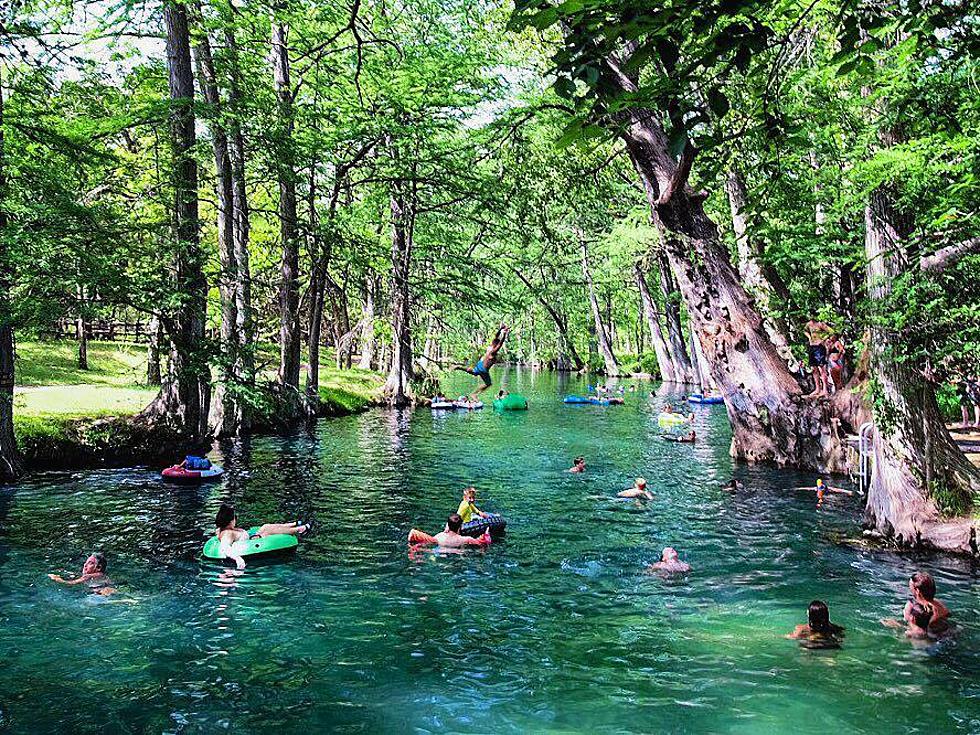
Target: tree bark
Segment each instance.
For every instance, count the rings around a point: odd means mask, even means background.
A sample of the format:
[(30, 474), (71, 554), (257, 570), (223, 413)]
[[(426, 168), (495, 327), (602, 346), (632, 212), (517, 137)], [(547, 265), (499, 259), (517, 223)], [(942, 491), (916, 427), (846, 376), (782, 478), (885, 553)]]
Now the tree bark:
[(158, 316), (154, 315), (151, 319), (148, 328), (148, 333), (149, 339), (147, 349), (147, 384), (151, 386), (159, 386), (162, 382), (161, 357), (160, 348), (163, 335), (163, 331), (161, 323)]
[(89, 370), (87, 346), (88, 347), (87, 325), (85, 301), (85, 288), (83, 284), (79, 283), (77, 287), (77, 311), (76, 326), (78, 341), (77, 366), (81, 370)]
[[(217, 207), (217, 236), (221, 274), (219, 285), (221, 308), (220, 338), (221, 350), (220, 380), (216, 388), (213, 425), (217, 436), (237, 436), (245, 429), (246, 415), (236, 387), (241, 381), (241, 341), (244, 335), (239, 330), (238, 304), (240, 299), (238, 289), (240, 283), (235, 245), (235, 219), (232, 168), (227, 132), (223, 123), (223, 104), (220, 96), (208, 32), (202, 27), (196, 37), (193, 53), (202, 94), (209, 108), (208, 126), (211, 134), (213, 155), (215, 166), (215, 191)], [(199, 0), (189, 6), (198, 22), (202, 19)]]
[(228, 101), (231, 114), (228, 123), (228, 148), (231, 165), (234, 254), (237, 280), (235, 286), (236, 314), (236, 330), (239, 335), (239, 365), (237, 371), (240, 380), (246, 385), (253, 385), (255, 378), (254, 354), (255, 330), (252, 306), (249, 244), (250, 236), (250, 213), (246, 187), (245, 160), (245, 144), (239, 120), (243, 100), (239, 80), (238, 49), (233, 29), (225, 28), (225, 36), (228, 72)]
[(590, 306), (595, 326), (595, 330), (599, 351), (603, 359), (606, 375), (612, 377), (619, 376), (621, 371), (612, 349), (611, 341), (602, 317), (602, 313), (597, 298), (590, 268), (587, 244), (584, 238), (580, 236), (580, 248), (582, 269), (587, 288)]
[(22, 472), (22, 461), (17, 447), (14, 429), (13, 402), (15, 381), (15, 361), (13, 311), (10, 296), (14, 278), (12, 262), (7, 251), (8, 245), (5, 231), (9, 223), (7, 208), (8, 182), (6, 169), (4, 132), (5, 128), (2, 66), (0, 66), (0, 481), (14, 480)]
[(293, 93), (290, 77), (286, 26), (273, 18), (271, 39), (273, 68), (279, 120), (279, 146), (276, 171), (280, 195), (278, 207), (282, 245), (280, 294), (280, 354), (279, 381), (284, 386), (298, 390), (301, 358), (301, 338), (299, 326), (299, 243), (297, 221), (297, 203), (292, 133), (294, 126)]
[[(866, 525), (902, 545), (921, 545), (961, 552), (975, 552), (975, 525), (971, 518), (944, 518), (944, 512), (964, 514), (980, 489), (980, 474), (955, 444), (942, 420), (932, 383), (907, 362), (898, 361), (905, 340), (887, 327), (880, 316), (892, 292), (894, 279), (909, 270), (907, 243), (913, 227), (911, 215), (899, 210), (895, 191), (888, 184), (879, 186), (870, 196), (865, 212), (867, 290), (878, 317), (872, 323), (870, 346), (871, 367), (879, 392), (875, 413), (874, 462), (865, 515)], [(892, 145), (897, 139), (896, 133), (883, 135), (883, 144)]]
[(651, 334), (651, 340), (658, 364), (661, 379), (665, 382), (678, 382), (677, 373), (661, 326), (660, 315), (656, 303), (652, 297), (646, 279), (646, 274), (638, 261), (634, 266), (634, 275), (641, 298), (642, 310)]
[[(679, 295), (676, 282), (671, 272), (671, 265), (666, 255), (662, 251), (658, 256), (658, 270), (659, 282), (664, 302), (664, 311), (668, 337), (667, 348), (674, 367), (676, 382), (688, 384), (695, 382), (695, 374), (694, 367), (688, 352), (681, 322), (680, 307), (677, 299)], [(661, 228), (663, 241), (672, 236)]]
[[(703, 210), (704, 194), (692, 191), (686, 184), (687, 165), (671, 156), (668, 138), (655, 112), (633, 108), (625, 113), (620, 133), (643, 183), (653, 219), (675, 236), (664, 238), (663, 252), (687, 304), (690, 322), (708, 361), (712, 378), (724, 396), (733, 430), (731, 454), (747, 461), (835, 471), (846, 468), (844, 445), (826, 402), (801, 401), (801, 390), (772, 343), (720, 240), (717, 228)], [(611, 79), (627, 92), (637, 89), (612, 58), (606, 60), (612, 73)]]
[(174, 316), (163, 321), (172, 346), (168, 375), (157, 398), (143, 413), (143, 418), (164, 420), (193, 439), (203, 438), (208, 432), (207, 420), (210, 395), (210, 378), (206, 356), (203, 351), (207, 288), (203, 267), (205, 259), (199, 240), (198, 203), (198, 172), (194, 154), (195, 143), (194, 82), (186, 7), (182, 4), (170, 1), (164, 3), (171, 109), (171, 135), (174, 158), (173, 182), (175, 197), (175, 233), (176, 239), (175, 290), (184, 297)]
[(375, 294), (377, 287), (377, 280), (373, 273), (369, 272), (365, 279), (365, 296), (360, 347), (360, 357), (358, 367), (364, 370), (371, 370), (374, 363), (376, 345), (374, 328), (375, 312)]
[(393, 340), (393, 352), (390, 370), (383, 390), (392, 406), (400, 407), (410, 404), (413, 398), (411, 383), (414, 377), (411, 330), (411, 297), (410, 282), (412, 251), (412, 216), (404, 196), (395, 190), (390, 197), (392, 238), (391, 255), (392, 270), (391, 277), (391, 317)]

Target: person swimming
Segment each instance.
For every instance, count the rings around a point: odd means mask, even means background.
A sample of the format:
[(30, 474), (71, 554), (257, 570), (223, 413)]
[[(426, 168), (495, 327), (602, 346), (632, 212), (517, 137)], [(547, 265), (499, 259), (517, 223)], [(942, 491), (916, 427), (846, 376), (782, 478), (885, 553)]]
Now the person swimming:
[(678, 552), (672, 547), (665, 547), (662, 552), (661, 560), (649, 566), (647, 571), (663, 573), (685, 573), (691, 570), (690, 564), (679, 560)]
[(409, 544), (415, 545), (428, 544), (435, 544), (443, 548), (460, 548), (470, 546), (488, 546), (491, 542), (491, 537), (488, 529), (479, 537), (470, 537), (459, 534), (463, 524), (462, 517), (457, 513), (453, 513), (448, 518), (444, 530), (434, 536), (430, 536), (416, 529), (410, 530), (408, 538)]
[(88, 557), (84, 563), (80, 575), (73, 580), (66, 580), (60, 575), (52, 573), (48, 574), (49, 579), (55, 582), (71, 586), (82, 584), (87, 584), (91, 593), (107, 596), (116, 593), (116, 589), (112, 587), (106, 574), (107, 564), (107, 556), (101, 552), (95, 552)]
[(696, 442), (696, 433), (693, 429), (685, 434), (679, 434), (665, 433), (661, 435), (661, 438), (665, 440), (680, 443), (692, 443)]
[(573, 462), (573, 466), (567, 472), (574, 473), (584, 473), (586, 470), (586, 466), (584, 457), (580, 456), (574, 458)]
[(486, 514), (477, 508), (475, 503), (477, 492), (475, 487), (469, 487), (463, 490), (462, 499), (457, 509), (457, 513), (462, 519), (462, 523), (469, 523), (474, 517), (483, 518)]
[(845, 629), (830, 622), (828, 606), (823, 601), (815, 600), (810, 603), (807, 613), (808, 620), (807, 624), (797, 626), (787, 638), (799, 640), (804, 648), (819, 649), (840, 648)]
[(309, 529), (309, 525), (298, 521), (290, 523), (265, 524), (258, 528), (257, 532), (250, 536), (249, 531), (236, 526), (237, 520), (234, 508), (228, 504), (222, 503), (216, 515), (215, 524), (215, 534), (220, 540), (219, 551), (224, 558), (232, 559), (239, 570), (244, 569), (246, 564), (241, 554), (247, 549), (249, 539), (253, 537), (263, 537), (281, 534), (298, 536), (303, 534)]
[(733, 477), (729, 482), (722, 485), (721, 489), (734, 494), (735, 493), (740, 490), (744, 487), (742, 483), (738, 481)]
[(640, 498), (650, 500), (654, 500), (654, 495), (647, 490), (647, 481), (642, 477), (637, 477), (632, 487), (618, 493), (617, 496), (621, 498)]

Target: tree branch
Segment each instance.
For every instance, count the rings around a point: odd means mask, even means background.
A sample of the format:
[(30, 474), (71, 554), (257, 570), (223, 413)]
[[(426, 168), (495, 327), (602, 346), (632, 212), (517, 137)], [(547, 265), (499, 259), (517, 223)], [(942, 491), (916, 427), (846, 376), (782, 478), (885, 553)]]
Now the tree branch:
[(683, 149), (680, 160), (668, 185), (660, 195), (656, 203), (658, 207), (669, 204), (679, 191), (683, 191), (688, 181), (693, 163), (697, 153), (697, 149), (691, 141), (687, 140)]
[(923, 273), (934, 274), (940, 273), (951, 267), (964, 257), (980, 251), (980, 237), (976, 237), (957, 244), (947, 246), (942, 248), (930, 255), (919, 257), (919, 268)]

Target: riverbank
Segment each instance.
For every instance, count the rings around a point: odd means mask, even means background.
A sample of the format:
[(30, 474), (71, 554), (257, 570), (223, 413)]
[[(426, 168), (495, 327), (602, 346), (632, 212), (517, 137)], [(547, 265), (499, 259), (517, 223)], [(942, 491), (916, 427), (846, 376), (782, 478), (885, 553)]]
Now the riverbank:
[[(165, 427), (150, 427), (134, 419), (156, 395), (158, 389), (145, 384), (146, 350), (144, 345), (124, 343), (89, 343), (89, 370), (79, 370), (76, 361), (76, 344), (69, 342), (29, 342), (18, 344), (14, 415), (15, 435), (28, 470), (75, 469), (143, 463), (170, 462), (174, 457), (196, 449)], [(384, 379), (376, 373), (356, 369), (342, 370), (324, 366), (320, 371), (320, 417), (346, 416), (364, 410), (376, 402)], [(276, 431), (277, 422), (259, 420), (256, 433)]]

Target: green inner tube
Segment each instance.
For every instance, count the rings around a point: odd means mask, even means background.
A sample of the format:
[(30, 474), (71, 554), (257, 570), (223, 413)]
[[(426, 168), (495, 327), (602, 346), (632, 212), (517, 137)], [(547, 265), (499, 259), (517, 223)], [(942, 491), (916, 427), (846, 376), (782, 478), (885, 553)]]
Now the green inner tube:
[[(253, 557), (270, 556), (290, 552), (298, 546), (298, 537), (288, 534), (277, 534), (264, 537), (250, 538), (247, 549), (241, 553), (242, 558)], [(227, 558), (220, 553), (220, 542), (217, 536), (213, 536), (204, 544), (203, 553), (204, 558), (217, 561), (223, 561)], [(250, 535), (257, 533), (260, 527), (253, 527), (248, 530)]]
[(492, 402), (495, 410), (528, 410), (528, 401), (524, 396), (517, 394), (511, 393), (501, 398), (496, 399)]

